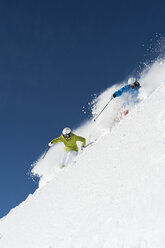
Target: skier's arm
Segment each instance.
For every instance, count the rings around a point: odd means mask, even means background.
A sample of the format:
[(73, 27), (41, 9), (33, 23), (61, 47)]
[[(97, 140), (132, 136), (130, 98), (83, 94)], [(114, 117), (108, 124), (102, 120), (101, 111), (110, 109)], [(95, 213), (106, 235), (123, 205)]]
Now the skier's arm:
[(76, 139), (76, 141), (81, 141), (82, 143), (82, 147), (86, 145), (86, 139), (83, 137), (75, 135)]
[(60, 137), (53, 139), (49, 144), (50, 147), (52, 143), (52, 145), (59, 142), (62, 142), (61, 135)]
[(113, 94), (113, 98), (121, 96), (122, 94), (128, 91), (129, 91), (130, 87), (130, 85), (127, 85), (123, 87), (117, 91)]

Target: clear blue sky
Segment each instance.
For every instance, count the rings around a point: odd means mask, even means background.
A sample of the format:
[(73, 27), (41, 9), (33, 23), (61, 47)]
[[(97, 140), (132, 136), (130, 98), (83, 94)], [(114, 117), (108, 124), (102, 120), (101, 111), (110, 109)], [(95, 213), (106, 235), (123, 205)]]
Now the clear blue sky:
[(1, 0), (0, 5), (0, 114), (1, 118), (0, 137), (0, 149), (1, 153), (0, 160), (0, 217), (4, 216), (12, 208), (20, 203), (38, 187), (28, 175), (30, 166), (44, 150), (51, 139), (59, 135), (64, 126), (77, 127), (85, 118), (82, 112), (82, 107), (92, 99), (91, 95), (102, 91), (114, 83), (118, 82), (137, 70), (139, 62), (144, 62), (146, 50), (150, 45), (152, 38), (156, 44), (156, 34), (165, 34), (165, 1), (133, 0), (118, 1), (104, 0), (100, 1), (94, 0), (67, 0)]

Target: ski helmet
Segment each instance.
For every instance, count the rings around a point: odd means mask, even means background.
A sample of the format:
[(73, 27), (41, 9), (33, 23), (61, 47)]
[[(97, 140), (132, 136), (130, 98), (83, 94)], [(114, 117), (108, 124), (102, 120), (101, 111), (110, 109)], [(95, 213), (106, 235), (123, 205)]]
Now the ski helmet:
[(136, 81), (136, 79), (132, 77), (130, 79), (129, 77), (128, 83), (129, 85), (134, 86), (136, 86), (134, 84)]
[(70, 137), (71, 135), (71, 129), (67, 127), (63, 129), (62, 133), (64, 137)]

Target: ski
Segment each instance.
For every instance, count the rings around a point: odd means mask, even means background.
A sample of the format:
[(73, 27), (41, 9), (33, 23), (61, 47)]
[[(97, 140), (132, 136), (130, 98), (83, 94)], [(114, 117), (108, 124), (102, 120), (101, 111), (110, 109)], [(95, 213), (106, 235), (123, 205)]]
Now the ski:
[(94, 143), (96, 140), (92, 141), (83, 147), (86, 148)]

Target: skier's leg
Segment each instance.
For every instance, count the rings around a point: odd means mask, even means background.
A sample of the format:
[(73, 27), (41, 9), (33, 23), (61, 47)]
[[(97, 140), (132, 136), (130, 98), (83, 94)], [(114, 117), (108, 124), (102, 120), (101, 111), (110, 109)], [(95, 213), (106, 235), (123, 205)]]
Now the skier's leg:
[(66, 164), (67, 152), (65, 152), (63, 157), (61, 161), (60, 167), (62, 168), (65, 167)]
[(124, 117), (122, 115), (124, 107), (122, 106), (119, 110), (115, 119), (116, 122), (120, 122), (120, 120)]
[(123, 110), (122, 117), (126, 116), (129, 112), (129, 108), (128, 110), (129, 104), (129, 100), (128, 102), (123, 104)]
[(129, 111), (128, 109), (124, 111), (124, 115), (126, 115), (130, 112)]
[(124, 105), (123, 103), (123, 105), (118, 113), (118, 115), (116, 119), (118, 121), (122, 120), (124, 116), (126, 116), (129, 112), (128, 108), (127, 110), (128, 106), (126, 104)]
[(69, 151), (71, 152), (67, 152), (67, 156), (65, 162), (65, 164), (66, 166), (72, 162), (74, 158), (78, 155), (78, 152), (74, 151)]

